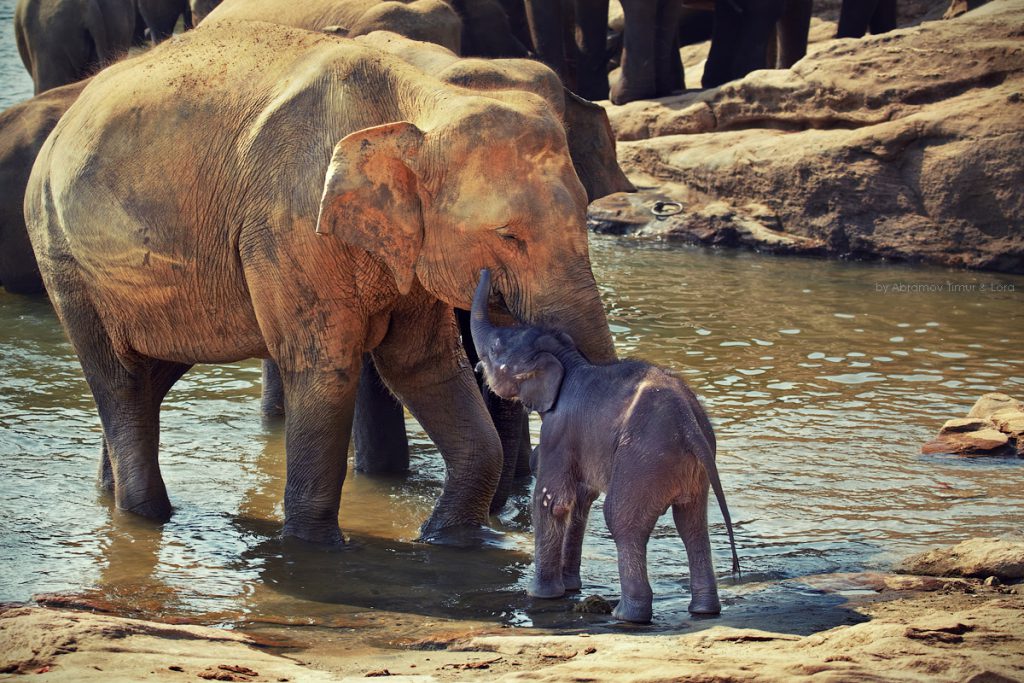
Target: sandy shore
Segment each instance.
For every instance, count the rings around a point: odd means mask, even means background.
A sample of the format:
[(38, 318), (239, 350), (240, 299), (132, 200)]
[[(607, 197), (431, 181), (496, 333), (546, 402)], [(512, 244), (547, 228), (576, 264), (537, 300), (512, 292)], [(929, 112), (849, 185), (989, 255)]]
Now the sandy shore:
[(180, 681), (203, 680), (264, 681), (337, 681), (379, 676), (433, 680), (642, 681), (777, 681), (807, 679), (834, 681), (1024, 681), (1024, 585), (986, 585), (981, 579), (935, 578), (891, 574), (865, 573), (808, 577), (800, 580), (812, 589), (848, 596), (843, 607), (867, 618), (862, 623), (840, 626), (805, 636), (788, 634), (784, 623), (777, 632), (716, 626), (694, 633), (659, 634), (483, 635), (456, 632), (399, 647), (374, 649), (343, 647), (344, 633), (332, 645), (322, 641), (285, 647), (238, 632), (200, 626), (158, 623), (80, 611), (32, 606), (7, 606), (0, 614), (0, 669), (8, 679), (24, 673), (39, 681)]

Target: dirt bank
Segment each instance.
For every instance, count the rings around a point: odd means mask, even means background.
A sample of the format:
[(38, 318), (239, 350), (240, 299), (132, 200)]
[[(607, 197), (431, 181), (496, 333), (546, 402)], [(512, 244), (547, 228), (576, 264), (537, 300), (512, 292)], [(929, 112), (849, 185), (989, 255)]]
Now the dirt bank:
[[(805, 254), (892, 259), (1024, 273), (1024, 152), (1024, 0), (996, 0), (955, 18), (930, 22), (861, 40), (824, 40), (811, 46), (808, 56), (790, 70), (762, 71), (713, 90), (607, 108), (619, 141), (619, 161), (635, 184), (661, 188), (661, 193), (625, 200), (620, 196), (598, 202), (593, 215), (595, 229), (679, 238), (698, 242)], [(684, 211), (663, 220), (652, 220), (650, 205), (658, 198), (679, 201)]]
[(465, 631), (375, 650), (343, 648), (344, 634), (316, 644), (260, 642), (240, 633), (199, 626), (172, 625), (83, 612), (35, 607), (8, 607), (0, 616), (0, 669), (5, 673), (30, 673), (39, 681), (136, 681), (141, 680), (328, 681), (364, 679), (367, 675), (413, 677), (417, 680), (661, 681), (666, 680), (720, 681), (861, 680), (993, 681), (1024, 681), (1024, 586), (987, 586), (980, 580), (867, 573), (806, 577), (800, 581), (809, 589), (847, 596), (845, 607), (869, 619), (860, 624), (840, 626), (806, 636), (792, 635), (781, 623), (779, 632), (714, 626), (698, 632), (644, 635), (641, 628), (634, 633), (553, 635), (474, 635)]

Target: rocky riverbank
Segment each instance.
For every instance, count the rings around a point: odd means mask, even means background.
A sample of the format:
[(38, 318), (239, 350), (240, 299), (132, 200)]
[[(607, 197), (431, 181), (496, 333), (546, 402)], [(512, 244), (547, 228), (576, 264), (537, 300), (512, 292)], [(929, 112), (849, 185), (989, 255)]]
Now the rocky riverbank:
[(828, 680), (889, 681), (905, 680), (995, 682), (1024, 680), (1024, 586), (1018, 582), (1024, 561), (1024, 542), (980, 539), (906, 560), (902, 571), (954, 574), (968, 569), (973, 578), (876, 573), (818, 575), (799, 579), (805, 590), (832, 594), (845, 600), (844, 607), (864, 621), (799, 636), (801, 613), (782, 619), (773, 631), (714, 626), (691, 634), (684, 631), (652, 635), (636, 632), (526, 635), (519, 629), (503, 629), (501, 634), (479, 635), (471, 630), (373, 649), (345, 647), (345, 632), (315, 645), (301, 643), (302, 629), (293, 629), (294, 642), (274, 642), (231, 631), (200, 626), (167, 624), (78, 611), (30, 606), (7, 607), (0, 615), (0, 672), (30, 674), (39, 681), (182, 681), (197, 680), (254, 681), (343, 681), (385, 676), (420, 681), (443, 680), (757, 681)]
[[(608, 107), (622, 167), (638, 187), (657, 188), (630, 199), (617, 194), (595, 204), (590, 221), (595, 230), (665, 237), (721, 246), (746, 246), (766, 251), (842, 257), (878, 258), (1024, 273), (1024, 155), (1024, 0), (995, 0), (977, 9), (861, 40), (822, 40), (831, 33), (828, 22), (815, 22), (808, 56), (789, 70), (759, 71), (720, 88), (659, 100)], [(679, 202), (677, 215), (654, 217), (650, 211), (656, 201)]]

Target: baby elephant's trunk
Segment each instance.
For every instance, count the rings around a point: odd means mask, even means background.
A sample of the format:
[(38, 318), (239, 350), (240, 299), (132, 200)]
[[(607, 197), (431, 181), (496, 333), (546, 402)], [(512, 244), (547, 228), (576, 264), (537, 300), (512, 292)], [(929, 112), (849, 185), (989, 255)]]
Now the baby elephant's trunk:
[(488, 304), (490, 293), (490, 272), (487, 268), (481, 270), (481, 277), (475, 292), (471, 310), (471, 332), (475, 349), (479, 358), (483, 358), (487, 355), (484, 351), (488, 348), (490, 338), (493, 334), (494, 328), (489, 319), (488, 310)]

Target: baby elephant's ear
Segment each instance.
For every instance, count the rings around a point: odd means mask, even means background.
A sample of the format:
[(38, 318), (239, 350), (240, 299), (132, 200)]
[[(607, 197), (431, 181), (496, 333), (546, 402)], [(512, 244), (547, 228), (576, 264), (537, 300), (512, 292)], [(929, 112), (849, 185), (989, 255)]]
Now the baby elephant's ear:
[(544, 352), (535, 356), (529, 372), (525, 373), (519, 383), (519, 400), (529, 409), (542, 413), (550, 411), (558, 399), (564, 375), (563, 367), (556, 357), (549, 353)]

